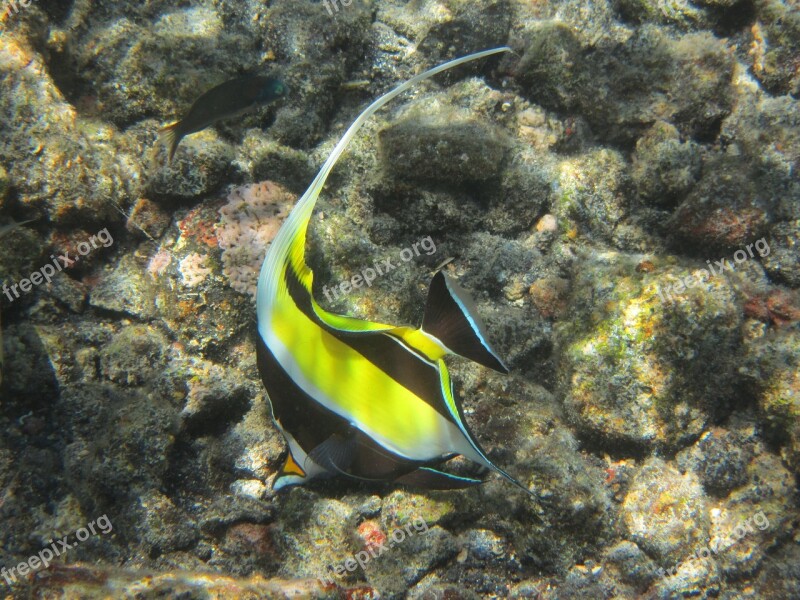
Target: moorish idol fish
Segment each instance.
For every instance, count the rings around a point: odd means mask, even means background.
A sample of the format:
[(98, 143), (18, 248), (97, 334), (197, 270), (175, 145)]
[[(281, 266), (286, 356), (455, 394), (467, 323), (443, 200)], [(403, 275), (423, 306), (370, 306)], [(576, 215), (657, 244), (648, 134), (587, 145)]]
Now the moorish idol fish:
[(509, 372), (489, 343), (469, 301), (454, 281), (440, 271), (431, 280), (422, 326), (418, 329), (366, 321), (325, 311), (312, 296), (313, 273), (305, 262), (306, 233), (312, 210), (328, 176), (344, 149), (367, 119), (390, 100), (424, 79), (463, 63), (510, 50), (505, 47), (475, 53), (437, 66), (408, 80), (376, 100), (361, 113), (339, 141), (304, 195), (300, 198), (270, 246), (260, 272), (257, 290), (257, 355), (259, 371), (269, 397), (273, 420), (288, 444), (288, 455), (274, 482), (273, 489), (307, 482), (313, 478), (341, 474), (360, 480), (391, 481), (436, 489), (455, 489), (481, 483), (480, 479), (456, 476), (436, 469), (437, 465), (459, 454), (496, 472), (524, 490), (528, 490), (489, 460), (469, 431), (454, 394), (443, 356), (456, 353), (502, 373)]
[(188, 112), (182, 119), (159, 130), (160, 141), (168, 148), (168, 162), (171, 163), (181, 140), (187, 135), (198, 132), (221, 120), (240, 115), (254, 108), (271, 102), (287, 94), (287, 87), (282, 81), (273, 77), (246, 75), (222, 83), (204, 93), (193, 103)]

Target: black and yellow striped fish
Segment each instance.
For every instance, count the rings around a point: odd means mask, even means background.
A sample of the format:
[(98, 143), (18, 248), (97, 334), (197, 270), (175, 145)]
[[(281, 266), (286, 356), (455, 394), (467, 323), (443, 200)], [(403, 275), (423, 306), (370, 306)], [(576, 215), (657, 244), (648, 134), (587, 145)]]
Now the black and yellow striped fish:
[(454, 353), (506, 374), (508, 369), (492, 349), (465, 296), (447, 275), (439, 271), (432, 280), (422, 326), (418, 329), (365, 321), (324, 311), (312, 296), (313, 274), (305, 262), (306, 231), (315, 204), (328, 175), (346, 147), (364, 122), (387, 102), (420, 81), (460, 64), (510, 50), (504, 47), (468, 55), (419, 74), (373, 102), (348, 129), (271, 244), (261, 270), (257, 289), (258, 339), (258, 367), (269, 397), (273, 419), (288, 443), (288, 456), (273, 485), (274, 489), (306, 482), (316, 477), (340, 474), (361, 480), (393, 481), (439, 489), (454, 489), (476, 484), (481, 480), (451, 475), (435, 469), (436, 465), (458, 454), (497, 472), (521, 488), (525, 488), (489, 460), (466, 427), (461, 409), (454, 398), (449, 374), (442, 357)]

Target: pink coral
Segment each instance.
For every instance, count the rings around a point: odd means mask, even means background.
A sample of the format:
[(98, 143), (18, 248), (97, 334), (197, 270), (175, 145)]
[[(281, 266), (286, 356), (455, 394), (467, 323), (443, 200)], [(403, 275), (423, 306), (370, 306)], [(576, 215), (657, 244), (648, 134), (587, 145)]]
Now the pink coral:
[(150, 260), (148, 264), (147, 270), (150, 275), (154, 277), (163, 273), (171, 263), (172, 258), (170, 252), (163, 250), (159, 250)]
[(184, 284), (188, 287), (194, 287), (204, 281), (207, 276), (212, 270), (205, 265), (205, 261), (208, 259), (208, 255), (201, 255), (197, 253), (191, 253), (178, 263)]
[(269, 244), (275, 236), (294, 204), (295, 196), (280, 185), (269, 181), (248, 185), (233, 189), (228, 197), (228, 203), (219, 209), (221, 219), (216, 228), (216, 233), (222, 253), (223, 272), (228, 278), (232, 287), (238, 291), (255, 297), (259, 272)]

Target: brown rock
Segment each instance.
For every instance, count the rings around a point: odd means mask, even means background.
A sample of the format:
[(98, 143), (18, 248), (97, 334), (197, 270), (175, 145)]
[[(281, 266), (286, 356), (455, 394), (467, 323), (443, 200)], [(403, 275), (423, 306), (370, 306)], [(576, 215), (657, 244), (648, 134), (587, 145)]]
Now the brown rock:
[(569, 290), (569, 281), (565, 279), (552, 277), (536, 280), (531, 286), (529, 290), (533, 304), (542, 315), (547, 318), (558, 318), (563, 314), (567, 306), (567, 298)]
[(143, 234), (150, 237), (159, 238), (170, 224), (170, 216), (155, 203), (145, 198), (140, 198), (135, 204), (128, 218), (126, 225), (127, 230), (135, 234)]

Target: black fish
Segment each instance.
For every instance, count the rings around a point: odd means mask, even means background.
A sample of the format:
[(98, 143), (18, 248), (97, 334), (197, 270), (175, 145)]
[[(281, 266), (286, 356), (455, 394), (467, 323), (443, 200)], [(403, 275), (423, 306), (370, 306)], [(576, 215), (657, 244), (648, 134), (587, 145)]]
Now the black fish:
[(287, 87), (281, 80), (271, 77), (248, 75), (229, 80), (213, 88), (202, 95), (195, 101), (184, 118), (159, 130), (160, 140), (168, 147), (170, 164), (182, 138), (187, 135), (201, 131), (219, 120), (239, 115), (257, 106), (267, 104), (287, 94)]

